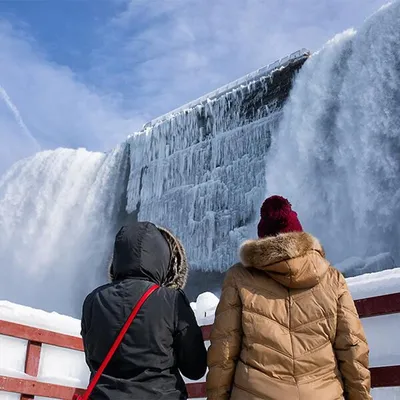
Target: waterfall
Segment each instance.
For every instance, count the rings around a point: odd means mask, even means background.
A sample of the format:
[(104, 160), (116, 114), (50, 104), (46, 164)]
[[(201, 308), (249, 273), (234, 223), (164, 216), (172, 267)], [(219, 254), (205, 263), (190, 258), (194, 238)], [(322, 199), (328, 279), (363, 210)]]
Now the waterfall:
[[(107, 154), (65, 149), (41, 152), (14, 165), (0, 180), (0, 298), (40, 308), (79, 316), (83, 297), (94, 287), (104, 282), (114, 234), (126, 211), (134, 218), (153, 221), (170, 229), (183, 240), (194, 273), (191, 278), (196, 291), (201, 283), (211, 291), (219, 285), (220, 275), (237, 260), (237, 249), (242, 241), (254, 235), (260, 205), (266, 194), (280, 194), (288, 197), (297, 211), (305, 229), (319, 237), (331, 261), (335, 263), (352, 256), (362, 258), (388, 252), (400, 263), (400, 2), (396, 1), (378, 11), (358, 31), (350, 30), (338, 35), (305, 62), (307, 55), (302, 51), (250, 76), (250, 80), (241, 80), (239, 85), (232, 84), (203, 99), (155, 121)], [(26, 126), (5, 92), (0, 92), (21, 128)]]
[(84, 296), (93, 288), (106, 281), (107, 271), (106, 266), (109, 259), (118, 217), (124, 204), (128, 159), (128, 148), (124, 143), (108, 154), (89, 152), (83, 149), (74, 150), (62, 149), (41, 152), (32, 157), (16, 163), (0, 180), (0, 298), (51, 311), (55, 310), (70, 315), (79, 316)]
[(278, 128), (272, 135), (272, 144), (267, 156), (266, 183), (268, 194), (278, 193), (288, 197), (299, 214), (303, 227), (320, 238), (331, 261), (337, 262), (351, 256), (364, 257), (388, 251), (400, 263), (400, 36), (400, 2), (394, 2), (384, 7), (368, 19), (358, 31), (351, 30), (336, 36), (306, 62), (297, 76)]
[(300, 51), (287, 58), (283, 65), (276, 61), (266, 75), (250, 74), (250, 81), (243, 80), (240, 85), (232, 84), (217, 90), (217, 95), (208, 95), (204, 101), (197, 101), (148, 125), (143, 132), (129, 137), (131, 152), (131, 169), (128, 187), (127, 211), (137, 213), (140, 220), (150, 220), (167, 227), (180, 237), (186, 249), (192, 268), (198, 271), (224, 271), (237, 260), (238, 245), (256, 232), (254, 221), (265, 192), (265, 155), (271, 143), (271, 129), (280, 117), (282, 105), (290, 89), (293, 77), (306, 59), (306, 52)]

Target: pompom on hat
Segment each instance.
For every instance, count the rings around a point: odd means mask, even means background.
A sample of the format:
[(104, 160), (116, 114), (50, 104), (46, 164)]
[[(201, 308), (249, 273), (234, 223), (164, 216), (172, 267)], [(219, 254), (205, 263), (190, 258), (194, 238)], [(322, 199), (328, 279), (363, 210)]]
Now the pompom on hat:
[(281, 233), (296, 232), (302, 232), (303, 229), (295, 211), (293, 210), (290, 202), (282, 196), (274, 195), (265, 200), (261, 208), (261, 218), (258, 225), (258, 235), (260, 239), (267, 236), (275, 236)]

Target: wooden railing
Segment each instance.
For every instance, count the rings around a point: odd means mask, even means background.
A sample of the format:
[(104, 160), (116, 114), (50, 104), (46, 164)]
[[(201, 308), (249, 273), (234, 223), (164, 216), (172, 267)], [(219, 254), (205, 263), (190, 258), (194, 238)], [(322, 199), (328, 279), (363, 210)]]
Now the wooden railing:
[[(21, 400), (32, 399), (36, 396), (63, 399), (72, 399), (73, 395), (82, 393), (83, 389), (41, 382), (37, 380), (42, 344), (51, 345), (74, 350), (83, 351), (83, 346), (80, 338), (10, 322), (0, 320), (0, 334), (28, 340), (25, 363), (25, 372), (31, 379), (14, 378), (0, 375), (0, 391), (12, 392), (21, 394)], [(361, 318), (400, 313), (400, 293), (386, 295), (359, 300), (355, 302)], [(372, 388), (400, 386), (400, 365), (380, 367), (371, 367), (372, 383)], [(206, 397), (205, 382), (187, 383), (189, 398), (199, 398)], [(209, 340), (212, 326), (203, 326), (202, 330), (205, 341)]]

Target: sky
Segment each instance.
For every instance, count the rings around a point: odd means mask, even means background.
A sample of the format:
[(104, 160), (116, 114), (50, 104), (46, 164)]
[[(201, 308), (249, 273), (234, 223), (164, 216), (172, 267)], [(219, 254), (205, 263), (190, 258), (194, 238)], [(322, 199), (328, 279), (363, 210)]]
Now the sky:
[(148, 121), (248, 73), (304, 47), (315, 51), (336, 34), (351, 27), (357, 28), (369, 16), (388, 1), (379, 0), (0, 0), (0, 175), (15, 161), (41, 150), (63, 147), (77, 148), (82, 147), (95, 151), (108, 151)]

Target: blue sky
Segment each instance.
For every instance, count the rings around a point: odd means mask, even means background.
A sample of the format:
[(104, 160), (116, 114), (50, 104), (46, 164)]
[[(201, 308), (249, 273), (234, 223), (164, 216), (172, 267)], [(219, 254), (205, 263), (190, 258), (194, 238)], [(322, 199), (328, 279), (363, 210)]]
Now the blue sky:
[(357, 27), (371, 14), (388, 1), (375, 0), (0, 0), (0, 173), (13, 162), (38, 150), (59, 147), (86, 147), (91, 150), (107, 151), (149, 120), (224, 84), (303, 47), (316, 50), (337, 33), (351, 27)]

